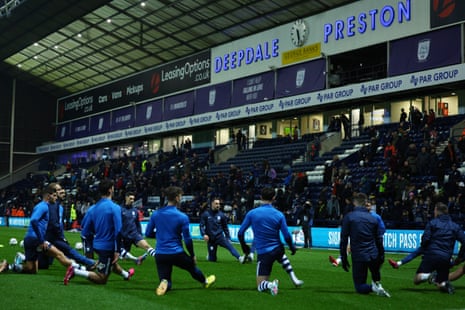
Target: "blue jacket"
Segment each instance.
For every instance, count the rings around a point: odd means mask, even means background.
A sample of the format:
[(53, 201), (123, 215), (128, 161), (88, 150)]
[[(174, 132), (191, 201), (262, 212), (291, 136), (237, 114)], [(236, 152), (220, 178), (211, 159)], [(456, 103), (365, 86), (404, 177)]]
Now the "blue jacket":
[(366, 207), (356, 206), (353, 211), (349, 213), (344, 217), (341, 230), (340, 252), (341, 256), (347, 257), (347, 247), (350, 239), (352, 261), (361, 262), (368, 262), (376, 259), (384, 255), (383, 237), (380, 233), (379, 225), (377, 219), (368, 211)]
[[(461, 251), (462, 253), (465, 246), (465, 236), (463, 230), (459, 225), (452, 221), (449, 215), (443, 214), (431, 220), (426, 226), (422, 237), (421, 246), (424, 250), (424, 255), (439, 257), (449, 260), (453, 253), (455, 242), (458, 241), (461, 243)], [(459, 254), (460, 258), (464, 254)]]
[(63, 239), (65, 238), (64, 234), (63, 219), (64, 208), (58, 201), (54, 204), (49, 204), (49, 220), (46, 233), (46, 239), (49, 241), (53, 241), (57, 239)]
[(122, 224), (123, 222), (121, 234), (123, 238), (128, 238), (130, 239), (142, 233), (138, 210), (134, 207), (128, 206), (121, 206)]
[(208, 235), (210, 242), (214, 242), (221, 239), (225, 237), (230, 240), (230, 234), (228, 226), (228, 219), (224, 213), (220, 211), (214, 211), (210, 209), (202, 213), (200, 220), (200, 229), (201, 235)]

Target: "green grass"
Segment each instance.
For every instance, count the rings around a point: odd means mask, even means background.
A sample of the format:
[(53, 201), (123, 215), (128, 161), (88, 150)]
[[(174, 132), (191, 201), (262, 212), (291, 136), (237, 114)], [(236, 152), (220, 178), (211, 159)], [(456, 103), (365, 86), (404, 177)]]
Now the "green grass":
[[(129, 281), (123, 281), (119, 275), (112, 274), (107, 285), (101, 286), (95, 285), (80, 277), (73, 278), (68, 286), (63, 285), (62, 280), (66, 269), (56, 262), (47, 270), (40, 270), (38, 275), (6, 273), (0, 275), (1, 299), (2, 309), (189, 309), (380, 309), (464, 309), (465, 284), (463, 279), (453, 282), (456, 289), (456, 295), (449, 295), (441, 293), (434, 287), (428, 284), (413, 286), (413, 278), (420, 258), (394, 271), (386, 262), (382, 270), (382, 285), (393, 295), (390, 299), (373, 295), (360, 295), (354, 292), (351, 274), (330, 265), (328, 261), (328, 255), (337, 255), (337, 251), (320, 249), (300, 249), (295, 256), (290, 256), (291, 262), (298, 277), (305, 281), (304, 287), (298, 289), (294, 288), (287, 275), (277, 263), (271, 276), (280, 280), (279, 294), (274, 297), (267, 293), (258, 293), (255, 283), (255, 263), (243, 265), (238, 264), (226, 249), (219, 248), (219, 263), (206, 262), (206, 245), (200, 241), (195, 243), (199, 267), (206, 275), (215, 274), (218, 280), (211, 289), (204, 289), (183, 270), (173, 269), (173, 289), (164, 296), (157, 296), (153, 293), (158, 283), (154, 261), (149, 258), (140, 267), (129, 261), (124, 261), (120, 264), (125, 268), (135, 267), (136, 271), (135, 276)], [(17, 246), (9, 246), (8, 241), (12, 236), (22, 241), (25, 229), (1, 227), (0, 232), (0, 244), (4, 245), (0, 250), (0, 257), (12, 260), (16, 252), (22, 250)], [(67, 233), (68, 240), (73, 244), (79, 240), (79, 235), (75, 233)], [(386, 257), (398, 258), (403, 255), (387, 254)], [(139, 255), (143, 252), (135, 247), (132, 252)]]

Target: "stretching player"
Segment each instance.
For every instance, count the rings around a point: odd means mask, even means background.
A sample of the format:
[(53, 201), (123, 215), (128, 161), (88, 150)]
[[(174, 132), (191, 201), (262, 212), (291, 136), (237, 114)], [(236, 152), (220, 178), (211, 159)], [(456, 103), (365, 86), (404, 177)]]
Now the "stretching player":
[[(125, 196), (125, 204), (121, 207), (122, 221), (122, 229), (121, 233), (122, 241), (122, 246), (120, 250), (120, 259), (126, 259), (133, 260), (139, 266), (148, 255), (155, 256), (155, 251), (142, 236), (142, 232), (141, 225), (139, 219), (138, 211), (133, 205), (135, 199), (135, 195), (131, 192), (127, 192)], [(143, 256), (136, 257), (130, 253), (131, 248), (132, 244), (136, 245), (137, 247), (145, 249), (147, 251)]]

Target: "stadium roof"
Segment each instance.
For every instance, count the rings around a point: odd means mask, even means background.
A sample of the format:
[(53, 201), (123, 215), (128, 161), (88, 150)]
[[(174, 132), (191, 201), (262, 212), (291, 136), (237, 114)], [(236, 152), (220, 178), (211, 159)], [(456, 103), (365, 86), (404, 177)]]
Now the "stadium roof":
[(300, 18), (307, 17), (358, 0), (142, 0), (2, 0), (0, 4), (0, 71), (31, 84), (56, 97), (61, 97), (130, 75), (161, 64), (180, 58), (290, 22)]

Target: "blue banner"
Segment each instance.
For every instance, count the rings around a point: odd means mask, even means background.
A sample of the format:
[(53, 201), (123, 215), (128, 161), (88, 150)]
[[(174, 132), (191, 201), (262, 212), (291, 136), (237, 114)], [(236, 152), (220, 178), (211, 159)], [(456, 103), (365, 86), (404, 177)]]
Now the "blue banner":
[(95, 116), (92, 116), (90, 122), (90, 133), (91, 135), (95, 135), (107, 132), (110, 128), (110, 125), (111, 113), (106, 113)]
[(389, 65), (388, 72), (389, 76), (393, 76), (430, 69), (434, 68), (445, 67), (451, 65), (461, 63), (461, 43), (460, 26), (454, 26), (448, 28), (434, 31), (394, 41), (390, 43), (389, 54)]
[(135, 120), (134, 113), (134, 107), (130, 107), (122, 109), (116, 110), (112, 112), (112, 118), (111, 127), (110, 127), (112, 131), (126, 129), (134, 127)]
[(142, 126), (148, 124), (153, 124), (162, 121), (162, 99), (146, 103), (142, 104), (136, 106), (136, 114), (135, 127)]
[(57, 141), (61, 141), (66, 140), (71, 138), (70, 122), (66, 123), (64, 123), (56, 126), (56, 139)]
[(326, 62), (323, 58), (318, 60), (312, 61), (288, 67), (278, 70), (276, 90), (276, 97), (285, 97), (309, 92), (324, 89), (325, 87), (325, 74)]
[(89, 118), (85, 118), (77, 120), (71, 122), (71, 128), (70, 139), (73, 139), (85, 137), (89, 135)]
[(229, 108), (231, 101), (231, 90), (232, 82), (226, 82), (224, 83), (215, 85), (202, 88), (196, 90), (196, 98), (194, 106), (194, 115), (206, 113), (220, 110)]
[(232, 107), (245, 105), (273, 99), (274, 95), (274, 86), (275, 76), (274, 71), (257, 75), (237, 80), (233, 82), (233, 88)]
[(170, 120), (182, 117), (189, 116), (193, 115), (194, 107), (194, 91), (189, 92), (174, 96), (165, 98), (164, 103), (163, 120)]

